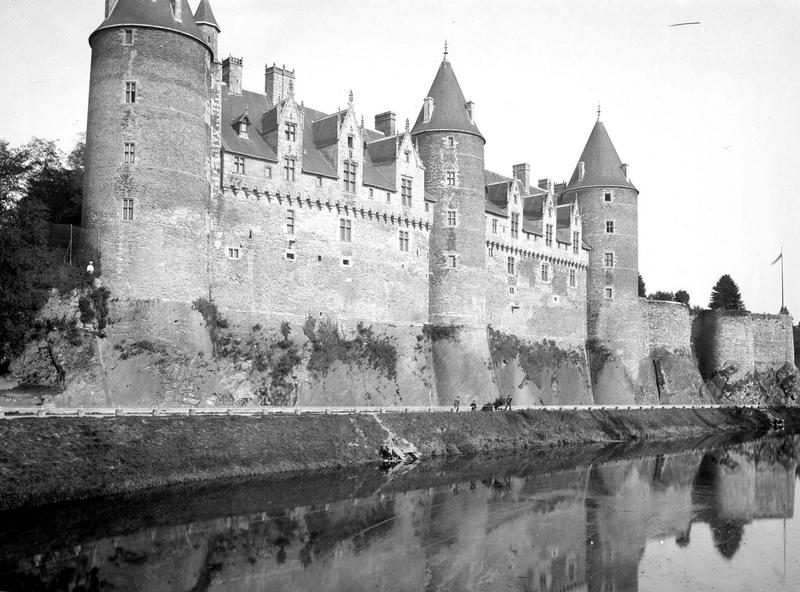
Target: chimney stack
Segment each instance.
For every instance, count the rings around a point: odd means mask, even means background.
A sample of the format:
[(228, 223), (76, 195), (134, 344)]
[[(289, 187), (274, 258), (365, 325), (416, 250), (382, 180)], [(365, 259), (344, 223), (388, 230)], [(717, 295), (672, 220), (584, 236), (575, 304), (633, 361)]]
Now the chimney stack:
[(108, 18), (113, 10), (117, 2), (117, 0), (105, 0), (105, 18)]
[(285, 66), (277, 67), (273, 62), (273, 66), (265, 66), (265, 93), (270, 105), (275, 105), (290, 96), (294, 94), (295, 75), (294, 70), (289, 71)]
[(386, 136), (394, 136), (396, 133), (396, 114), (391, 111), (386, 111), (375, 116), (375, 129), (381, 132)]
[(222, 62), (222, 81), (227, 84), (229, 94), (241, 95), (242, 89), (242, 79), (243, 59), (241, 58), (229, 57)]
[(520, 181), (523, 186), (525, 191), (527, 192), (530, 186), (530, 164), (526, 163), (519, 164), (513, 165), (512, 169), (514, 178)]

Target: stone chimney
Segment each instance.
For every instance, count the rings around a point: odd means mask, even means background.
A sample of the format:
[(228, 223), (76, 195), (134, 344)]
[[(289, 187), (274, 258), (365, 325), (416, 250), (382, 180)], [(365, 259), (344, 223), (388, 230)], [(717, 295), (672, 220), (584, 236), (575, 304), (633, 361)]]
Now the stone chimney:
[(105, 18), (108, 18), (113, 10), (117, 2), (117, 0), (105, 0)]
[(274, 105), (294, 94), (295, 75), (294, 70), (289, 71), (285, 66), (277, 67), (273, 62), (273, 66), (265, 65), (265, 93), (270, 105)]
[(396, 114), (390, 110), (379, 114), (375, 116), (375, 130), (382, 132), (386, 137), (396, 135)]
[(543, 190), (546, 190), (550, 187), (551, 183), (551, 179), (549, 178), (542, 178), (544, 179), (539, 179), (537, 183), (537, 187)]
[(242, 77), (243, 59), (241, 58), (229, 57), (222, 62), (222, 81), (227, 84), (229, 94), (241, 95), (242, 89)]
[(526, 163), (522, 163), (520, 164), (513, 165), (512, 169), (514, 178), (520, 181), (523, 186), (526, 192), (530, 186), (530, 164)]

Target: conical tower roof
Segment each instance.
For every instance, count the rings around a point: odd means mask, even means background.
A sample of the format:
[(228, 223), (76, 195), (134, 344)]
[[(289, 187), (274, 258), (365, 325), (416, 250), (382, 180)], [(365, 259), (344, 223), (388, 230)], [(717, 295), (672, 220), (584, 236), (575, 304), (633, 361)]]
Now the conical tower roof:
[(175, 0), (181, 3), (181, 20), (175, 19), (169, 0), (118, 0), (111, 13), (92, 34), (89, 39), (90, 45), (93, 36), (101, 30), (128, 27), (138, 27), (153, 28), (173, 31), (197, 40), (210, 49), (197, 25), (187, 0)]
[(476, 135), (485, 141), (485, 139), (475, 124), (471, 119), (466, 107), (466, 100), (449, 61), (445, 58), (441, 64), (427, 96), (434, 100), (430, 121), (424, 122), (424, 105), (411, 132), (414, 135), (426, 132), (454, 131), (468, 133)]
[(572, 190), (587, 187), (595, 187), (599, 186), (628, 188), (638, 191), (632, 183), (627, 179), (620, 159), (603, 123), (598, 118), (578, 162), (584, 162), (584, 176), (580, 181), (579, 164), (577, 165), (566, 190)]
[(195, 13), (194, 18), (197, 25), (204, 24), (214, 27), (219, 33), (220, 29), (213, 12), (209, 0), (201, 0)]

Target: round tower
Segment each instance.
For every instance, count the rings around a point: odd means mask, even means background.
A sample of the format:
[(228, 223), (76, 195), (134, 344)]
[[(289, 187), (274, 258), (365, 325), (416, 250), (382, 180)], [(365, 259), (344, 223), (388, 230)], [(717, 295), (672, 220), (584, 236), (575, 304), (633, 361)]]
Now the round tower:
[(628, 178), (627, 165), (622, 163), (603, 124), (598, 117), (570, 181), (562, 195), (562, 200), (577, 200), (582, 217), (583, 238), (590, 247), (587, 275), (588, 345), (594, 380), (595, 403), (630, 402), (640, 391), (639, 364), (642, 359), (641, 326), (638, 292), (638, 191)]
[(86, 149), (87, 169), (84, 188), (83, 222), (89, 246), (98, 252), (104, 282), (116, 297), (191, 301), (207, 291), (207, 212), (211, 196), (210, 171), (209, 85), (212, 50), (196, 23), (186, 0), (120, 0), (107, 4), (107, 17), (88, 39), (92, 50)]
[(474, 104), (466, 101), (446, 53), (411, 133), (420, 156), (425, 166), (425, 194), (435, 200), (430, 238), (429, 283), (429, 321), (432, 328), (434, 364), (439, 402), (448, 405), (456, 395), (483, 400), (496, 394), (496, 388), (491, 379), (485, 312), (485, 211), (484, 138), (474, 122)]

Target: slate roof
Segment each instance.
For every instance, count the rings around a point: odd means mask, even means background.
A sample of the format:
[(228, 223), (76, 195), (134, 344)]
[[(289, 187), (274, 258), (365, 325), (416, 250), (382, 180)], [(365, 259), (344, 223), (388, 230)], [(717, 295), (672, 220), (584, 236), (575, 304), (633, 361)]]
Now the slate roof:
[[(222, 90), (222, 97), (221, 120), (220, 124), (222, 145), (225, 151), (240, 154), (273, 162), (277, 162), (277, 154), (262, 137), (264, 118), (257, 115), (270, 108), (266, 96), (258, 93), (243, 90), (241, 96), (227, 92), (227, 86), (223, 85)], [(252, 115), (250, 129), (247, 138), (240, 137), (235, 124), (246, 111)]]
[(598, 120), (595, 125), (588, 139), (584, 149), (579, 159), (585, 165), (584, 178), (579, 180), (579, 166), (577, 165), (570, 181), (566, 188), (567, 191), (585, 187), (594, 187), (601, 186), (629, 188), (637, 191), (635, 187), (625, 176), (622, 169), (622, 163), (602, 122)]
[(111, 13), (89, 37), (90, 45), (93, 36), (99, 31), (130, 26), (170, 30), (195, 39), (210, 49), (195, 21), (187, 0), (181, 0), (181, 20), (179, 21), (174, 18), (172, 9), (169, 0), (118, 0)]
[(194, 19), (197, 24), (203, 24), (213, 26), (219, 33), (220, 28), (212, 11), (209, 0), (201, 0), (196, 12), (195, 11)]
[(429, 122), (424, 122), (424, 105), (421, 110), (411, 132), (413, 135), (433, 131), (458, 131), (473, 134), (485, 140), (478, 128), (470, 119), (466, 106), (466, 100), (449, 62), (446, 58), (441, 64), (427, 96), (434, 99), (433, 111)]

